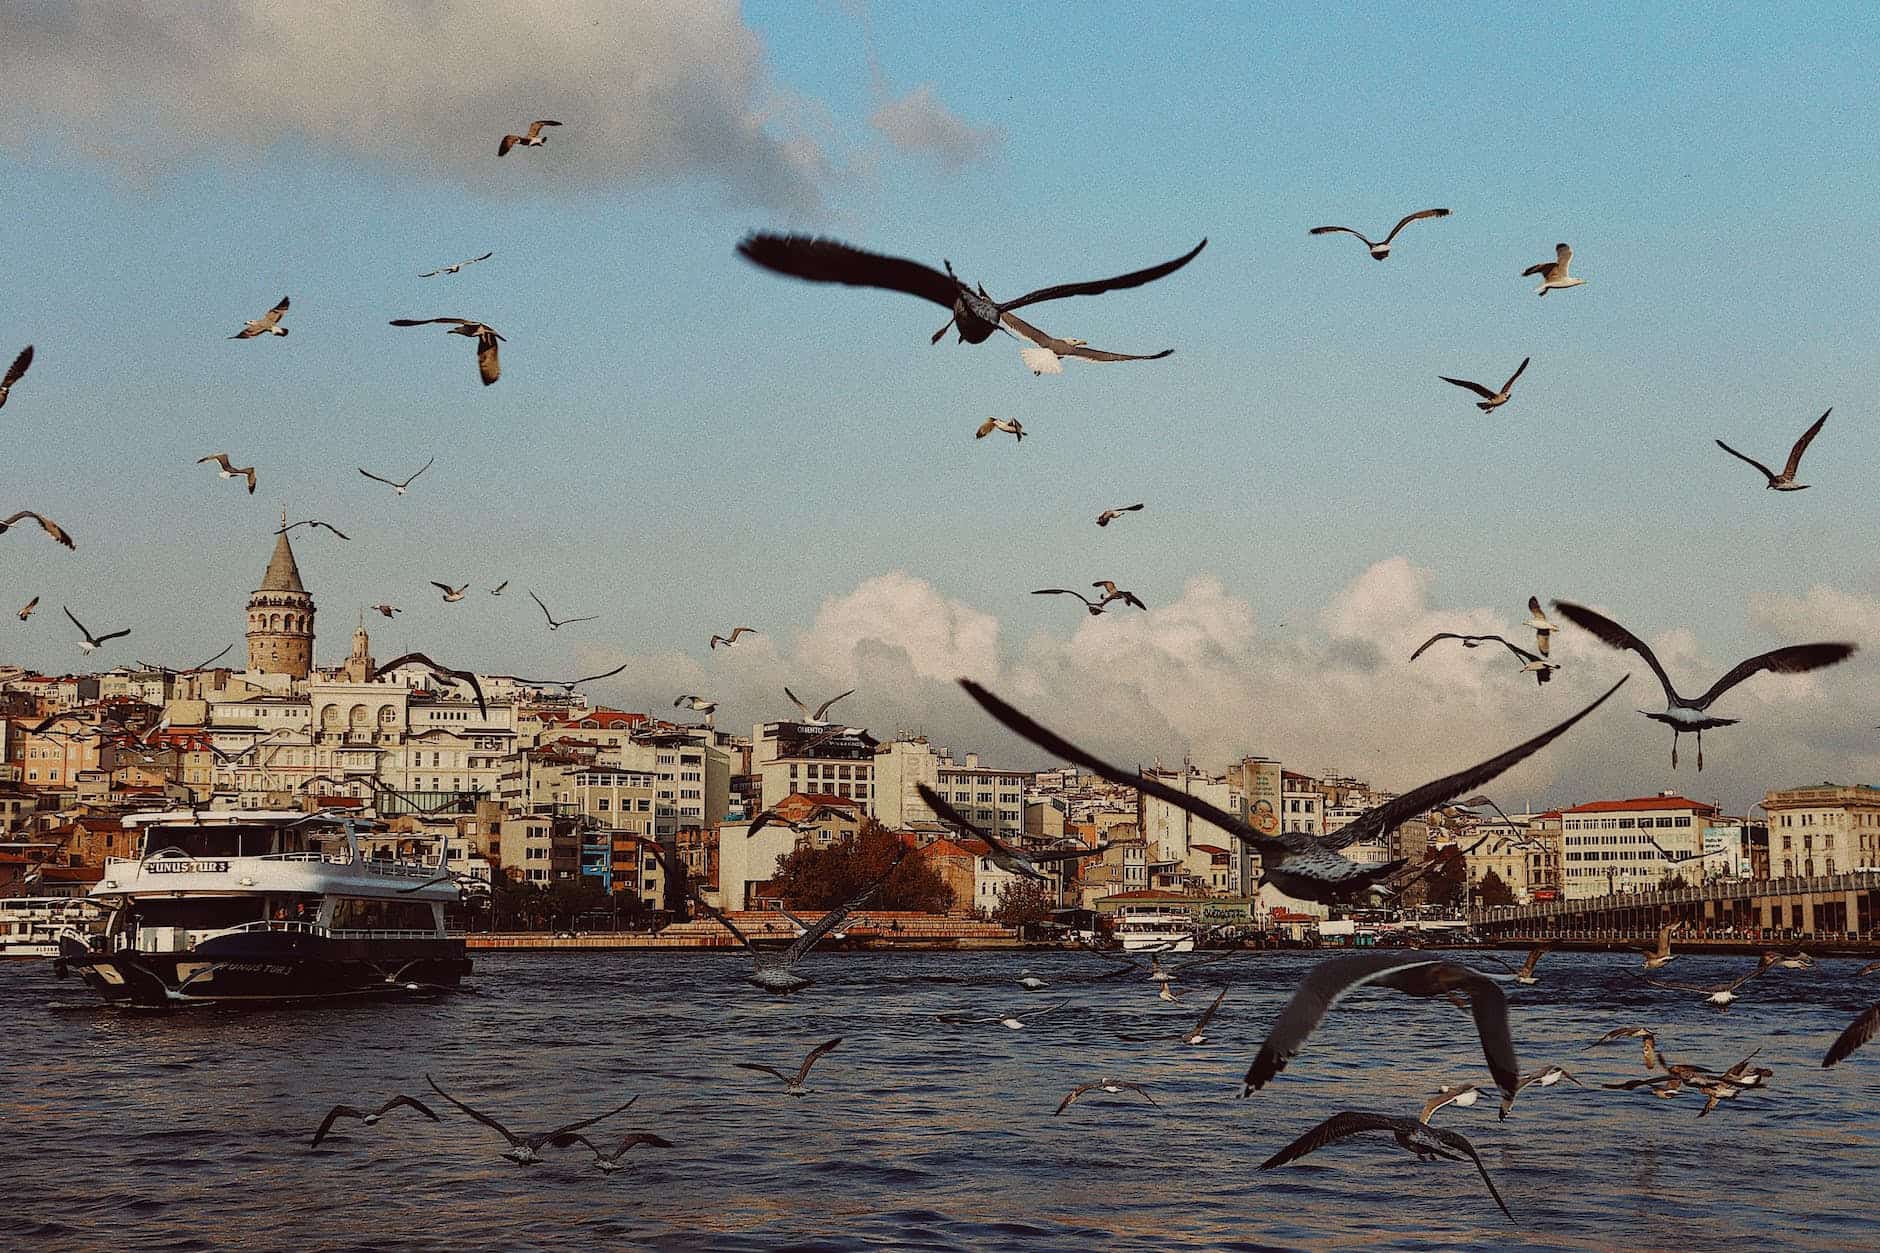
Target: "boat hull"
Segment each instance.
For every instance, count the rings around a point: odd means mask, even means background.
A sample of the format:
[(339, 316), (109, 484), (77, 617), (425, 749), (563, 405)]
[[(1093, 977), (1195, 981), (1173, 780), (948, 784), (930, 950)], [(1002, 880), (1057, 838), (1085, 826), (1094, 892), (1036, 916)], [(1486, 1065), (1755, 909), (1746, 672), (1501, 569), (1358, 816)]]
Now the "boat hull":
[(1196, 946), (1195, 936), (1191, 933), (1178, 935), (1126, 934), (1121, 936), (1124, 951), (1139, 952), (1192, 952)]
[(62, 942), (59, 960), (62, 972), (75, 973), (107, 1003), (134, 1008), (167, 1008), (186, 1003), (263, 1003), (409, 994), (414, 991), (453, 989), (472, 968), (461, 940), (444, 938), (390, 941), (338, 940), (307, 934), (252, 933), (214, 937), (189, 950), (161, 953), (129, 951), (97, 953), (71, 938)]

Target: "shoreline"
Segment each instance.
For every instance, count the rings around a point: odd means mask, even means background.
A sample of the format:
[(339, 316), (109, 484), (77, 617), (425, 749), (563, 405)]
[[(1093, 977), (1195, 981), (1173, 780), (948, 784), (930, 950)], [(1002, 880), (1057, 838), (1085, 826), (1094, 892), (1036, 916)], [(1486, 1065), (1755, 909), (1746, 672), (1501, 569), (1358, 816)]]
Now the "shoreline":
[[(741, 947), (732, 937), (689, 935), (671, 936), (642, 933), (605, 933), (563, 936), (546, 933), (477, 933), (463, 936), (466, 950), (564, 952), (636, 950), (737, 950)], [(1086, 952), (1082, 944), (1063, 941), (1031, 941), (1008, 937), (870, 937), (819, 946), (820, 951), (906, 952)], [(1676, 952), (1693, 955), (1755, 955), (1778, 948), (1785, 952), (1804, 951), (1815, 957), (1880, 957), (1880, 940), (1710, 940), (1675, 944)], [(1438, 953), (1493, 952), (1526, 952), (1542, 938), (1447, 945), (1427, 945), (1415, 950)], [(1559, 951), (1635, 953), (1645, 943), (1638, 940), (1560, 940), (1553, 945)], [(1324, 945), (1252, 947), (1240, 950), (1249, 953), (1315, 953), (1326, 956), (1375, 950), (1372, 946), (1354, 947)], [(1232, 951), (1206, 948), (1208, 952)]]

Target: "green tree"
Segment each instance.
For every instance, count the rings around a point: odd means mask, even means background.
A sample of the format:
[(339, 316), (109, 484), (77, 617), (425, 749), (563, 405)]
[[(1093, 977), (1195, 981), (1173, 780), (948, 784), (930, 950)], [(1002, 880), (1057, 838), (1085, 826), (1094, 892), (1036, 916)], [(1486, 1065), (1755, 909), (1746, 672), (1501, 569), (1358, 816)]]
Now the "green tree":
[(1466, 900), (1467, 892), (1466, 868), (1463, 858), (1452, 849), (1446, 849), (1431, 858), (1425, 874), (1427, 903), (1442, 907), (1455, 907)]
[(1487, 906), (1511, 905), (1515, 903), (1515, 894), (1494, 870), (1490, 869), (1484, 874), (1477, 888), (1482, 905)]
[(1048, 921), (1057, 905), (1057, 895), (1050, 884), (1027, 878), (1017, 878), (1006, 883), (999, 891), (996, 904), (991, 913), (992, 920), (1008, 927)]
[[(899, 837), (872, 821), (848, 837), (822, 849), (806, 844), (783, 856), (771, 881), (774, 891), (790, 907), (811, 910), (834, 908), (849, 900), (886, 871), (901, 846)], [(942, 913), (952, 906), (952, 892), (926, 858), (910, 851), (868, 904), (868, 908)]]

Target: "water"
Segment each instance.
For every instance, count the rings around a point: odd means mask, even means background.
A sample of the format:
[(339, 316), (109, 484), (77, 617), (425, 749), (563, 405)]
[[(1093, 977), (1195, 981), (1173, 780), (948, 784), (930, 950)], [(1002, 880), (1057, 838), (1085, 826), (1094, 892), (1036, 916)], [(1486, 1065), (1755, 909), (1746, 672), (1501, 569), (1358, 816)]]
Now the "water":
[[(767, 998), (737, 981), (749, 964), (728, 953), (478, 953), (477, 994), (414, 1002), (137, 1016), (91, 1008), (77, 982), (54, 980), (48, 962), (0, 963), (0, 1157), (10, 1175), (2, 1247), (26, 1249), (522, 1250), (856, 1248), (979, 1249), (1872, 1249), (1880, 1240), (1869, 1187), (1880, 1158), (1880, 1044), (1825, 1072), (1826, 1045), (1880, 990), (1844, 960), (1765, 975), (1726, 1013), (1638, 982), (1635, 956), (1551, 954), (1535, 988), (1510, 987), (1523, 1072), (1559, 1060), (1590, 1084), (1644, 1075), (1636, 1041), (1578, 1051), (1613, 1025), (1650, 1024), (1671, 1059), (1724, 1068), (1757, 1046), (1775, 1078), (1697, 1121), (1699, 1098), (1530, 1087), (1509, 1122), (1497, 1123), (1491, 1099), (1435, 1117), (1475, 1141), (1516, 1218), (1503, 1219), (1468, 1164), (1419, 1163), (1384, 1137), (1362, 1137), (1269, 1173), (1257, 1164), (1322, 1117), (1343, 1107), (1411, 1114), (1440, 1082), (1489, 1081), (1468, 1015), (1445, 1002), (1363, 992), (1336, 1009), (1285, 1074), (1244, 1102), (1232, 1096), (1260, 1038), (1312, 955), (1252, 953), (1196, 973), (1180, 1005), (1161, 1003), (1146, 978), (1079, 984), (1059, 980), (1101, 968), (1081, 954), (822, 954), (808, 960), (817, 985), (789, 1001)], [(632, 1150), (628, 1171), (603, 1176), (577, 1145), (528, 1168), (501, 1159), (496, 1135), (437, 1102), (442, 1124), (396, 1111), (372, 1129), (348, 1121), (316, 1152), (306, 1142), (331, 1103), (375, 1104), (398, 1090), (430, 1099), (423, 1075), (524, 1131), (575, 1120), (641, 1093), (638, 1105), (595, 1131), (657, 1130), (676, 1147)], [(1024, 1030), (936, 1023), (942, 1010), (1029, 1008), (1062, 997), (1072, 1004)], [(814, 1042), (844, 1037), (810, 1076), (811, 1096), (788, 1099), (773, 1079), (731, 1066), (752, 1059), (791, 1071)], [(1145, 1084), (1164, 1107), (1098, 1094), (1052, 1116), (1070, 1084), (1111, 1074)], [(1174, 1042), (1215, 993), (1202, 974), (1232, 985), (1204, 1047)], [(1741, 970), (1743, 959), (1683, 956), (1665, 973), (1699, 983)], [(1022, 969), (1054, 982), (1040, 993), (1015, 986)]]

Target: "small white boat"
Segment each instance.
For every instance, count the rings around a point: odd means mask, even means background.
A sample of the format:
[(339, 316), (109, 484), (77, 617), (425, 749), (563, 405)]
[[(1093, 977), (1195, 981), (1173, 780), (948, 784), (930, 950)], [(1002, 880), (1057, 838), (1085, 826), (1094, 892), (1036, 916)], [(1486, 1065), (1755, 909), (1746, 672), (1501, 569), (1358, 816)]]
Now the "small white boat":
[(0, 958), (19, 957), (57, 957), (59, 950), (59, 935), (68, 928), (81, 935), (94, 934), (102, 929), (104, 912), (85, 898), (21, 898), (0, 898)]
[(1187, 952), (1195, 950), (1197, 939), (1195, 919), (1185, 911), (1157, 907), (1141, 910), (1124, 912), (1119, 917), (1115, 933), (1126, 952)]

